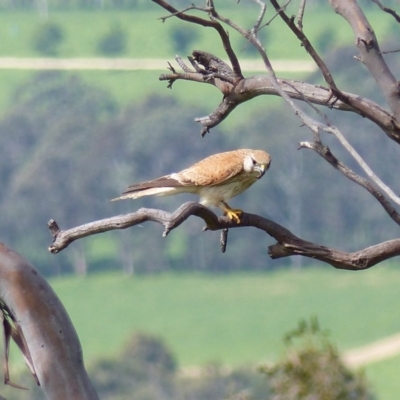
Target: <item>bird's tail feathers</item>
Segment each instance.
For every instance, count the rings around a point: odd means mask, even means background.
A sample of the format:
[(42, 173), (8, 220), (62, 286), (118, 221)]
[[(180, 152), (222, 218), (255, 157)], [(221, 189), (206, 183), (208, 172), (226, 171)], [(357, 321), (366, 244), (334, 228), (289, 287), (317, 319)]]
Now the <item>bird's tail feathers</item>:
[(178, 188), (170, 187), (155, 187), (153, 188), (139, 188), (135, 190), (130, 191), (123, 194), (119, 197), (113, 199), (110, 201), (115, 201), (127, 199), (136, 199), (141, 197), (153, 195), (160, 196), (166, 196), (174, 194), (178, 192), (179, 194), (179, 190)]

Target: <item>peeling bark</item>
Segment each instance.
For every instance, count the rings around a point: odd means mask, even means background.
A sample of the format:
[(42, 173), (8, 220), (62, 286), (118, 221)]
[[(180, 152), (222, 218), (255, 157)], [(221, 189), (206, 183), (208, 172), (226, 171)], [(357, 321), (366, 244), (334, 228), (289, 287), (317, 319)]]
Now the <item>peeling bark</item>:
[[(98, 397), (85, 370), (81, 346), (77, 334), (69, 317), (64, 307), (48, 283), (30, 263), (0, 242), (0, 299), (4, 317), (19, 333), (16, 342), (23, 352), (28, 365), (49, 400), (97, 400)], [(22, 347), (18, 340), (22, 340)]]
[(399, 83), (396, 79), (386, 63), (380, 50), (377, 38), (372, 28), (359, 5), (355, 0), (330, 0), (332, 8), (347, 21), (353, 30), (356, 44), (360, 54), (360, 61), (364, 63), (371, 75), (375, 80), (378, 86), (384, 95), (389, 106), (395, 115), (400, 115), (400, 96)]

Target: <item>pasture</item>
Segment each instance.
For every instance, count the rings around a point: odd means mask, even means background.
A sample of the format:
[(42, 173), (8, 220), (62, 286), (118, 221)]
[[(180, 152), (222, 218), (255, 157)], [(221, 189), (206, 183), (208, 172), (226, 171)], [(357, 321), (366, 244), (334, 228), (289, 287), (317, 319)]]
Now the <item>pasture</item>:
[[(148, 332), (161, 336), (175, 355), (181, 367), (200, 366), (215, 361), (229, 366), (254, 365), (267, 360), (275, 360), (282, 355), (282, 335), (295, 327), (300, 319), (317, 316), (322, 327), (329, 330), (331, 339), (338, 347), (341, 352), (362, 346), (400, 331), (400, 294), (398, 287), (400, 272), (396, 266), (381, 266), (359, 273), (334, 270), (322, 264), (320, 269), (313, 268), (298, 270), (274, 271), (263, 274), (204, 275), (200, 274), (164, 274), (149, 276), (125, 276), (119, 273), (108, 273), (89, 276), (85, 278), (71, 277), (53, 279), (51, 283), (69, 312), (81, 339), (86, 360), (89, 364), (97, 358), (116, 356), (129, 336), (135, 331)], [(400, 385), (397, 377), (400, 360), (399, 356), (366, 367), (367, 376), (379, 391), (379, 399), (388, 400), (396, 398), (394, 394), (400, 392)]]
[[(78, 73), (88, 82), (108, 90), (122, 104), (139, 101), (151, 93), (171, 95), (188, 104), (206, 106), (215, 105), (221, 98), (221, 94), (212, 86), (183, 83), (176, 83), (172, 92), (166, 90), (166, 82), (158, 82), (159, 73), (167, 73), (167, 61), (174, 63), (174, 55), (178, 54), (185, 58), (194, 49), (205, 50), (226, 58), (219, 40), (213, 30), (200, 27), (195, 28), (171, 18), (162, 23), (159, 17), (166, 16), (165, 12), (154, 4), (151, 10), (145, 11), (60, 11), (50, 12), (48, 22), (54, 23), (62, 29), (63, 37), (56, 56), (62, 58), (80, 58), (103, 57), (97, 50), (99, 40), (114, 27), (120, 27), (126, 35), (127, 43), (125, 52), (117, 57), (134, 58), (149, 58), (165, 60), (158, 71), (91, 71)], [(35, 33), (45, 21), (37, 12), (0, 12), (0, 57), (44, 57), (34, 49), (33, 40)], [(322, 12), (318, 7), (309, 9), (305, 17), (305, 31), (314, 45), (324, 54), (341, 44), (352, 44), (354, 40), (349, 27), (333, 12)], [(277, 17), (260, 32), (271, 60), (311, 60), (304, 49)], [(8, 70), (0, 70), (0, 110), (6, 109), (12, 102), (12, 93), (16, 86), (24, 82), (35, 73), (34, 71)], [(231, 19), (240, 23), (247, 28), (251, 28), (259, 11), (252, 2), (241, 2), (228, 10), (224, 10)], [(388, 37), (393, 27), (385, 14), (370, 11), (368, 16), (381, 40)], [(239, 58), (248, 59), (257, 59), (257, 54), (249, 49), (249, 44), (235, 32), (228, 28), (233, 46)], [(186, 50), (177, 48), (172, 38), (174, 30), (182, 28), (195, 33), (193, 41)], [(305, 75), (291, 72), (278, 74), (283, 77), (302, 79)], [(233, 125), (235, 117), (242, 118), (242, 114), (233, 113), (231, 118)], [(267, 20), (273, 17), (272, 9), (268, 9)], [(251, 102), (251, 107), (256, 107), (257, 99)]]

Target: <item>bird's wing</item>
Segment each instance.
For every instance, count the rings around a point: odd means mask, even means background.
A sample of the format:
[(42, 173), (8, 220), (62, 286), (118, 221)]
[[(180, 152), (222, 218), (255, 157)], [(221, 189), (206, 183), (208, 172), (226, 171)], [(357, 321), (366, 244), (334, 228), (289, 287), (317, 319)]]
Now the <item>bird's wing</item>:
[(233, 151), (231, 152), (221, 153), (213, 155), (176, 174), (173, 174), (183, 186), (211, 186), (218, 185), (237, 175), (243, 171), (243, 155), (238, 151)]

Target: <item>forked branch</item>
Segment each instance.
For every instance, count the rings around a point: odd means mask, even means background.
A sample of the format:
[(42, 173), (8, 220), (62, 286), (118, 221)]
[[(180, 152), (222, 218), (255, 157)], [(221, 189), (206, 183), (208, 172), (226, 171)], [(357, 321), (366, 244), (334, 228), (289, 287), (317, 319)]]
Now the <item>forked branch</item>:
[[(151, 0), (169, 12), (174, 16), (184, 21), (200, 25), (204, 27), (210, 27), (215, 29), (218, 33), (221, 39), (224, 49), (228, 56), (232, 66), (233, 71), (238, 79), (242, 79), (242, 74), (239, 62), (234, 51), (233, 50), (230, 41), (229, 36), (223, 27), (219, 22), (212, 19), (205, 19), (195, 16), (189, 14), (183, 11), (179, 11), (164, 0)], [(211, 10), (206, 8), (196, 7), (190, 7), (207, 13)]]
[(253, 227), (263, 231), (278, 241), (273, 245), (268, 247), (268, 253), (272, 259), (299, 255), (319, 260), (339, 269), (352, 270), (361, 270), (369, 268), (387, 259), (400, 255), (400, 239), (384, 242), (353, 253), (347, 253), (301, 239), (282, 226), (266, 218), (253, 214), (243, 213), (239, 225), (225, 217), (217, 217), (212, 211), (198, 203), (189, 202), (184, 204), (172, 213), (156, 209), (147, 209), (143, 208), (134, 213), (113, 217), (97, 221), (66, 230), (61, 230), (53, 219), (49, 223), (49, 227), (54, 240), (48, 251), (56, 253), (61, 251), (74, 241), (81, 238), (111, 230), (128, 228), (149, 221), (155, 222), (164, 226), (163, 236), (166, 236), (191, 216), (196, 216), (204, 220), (206, 224), (205, 230), (224, 230), (232, 228)]
[(379, 88), (383, 94), (394, 116), (400, 115), (400, 94), (399, 83), (392, 72), (384, 59), (380, 50), (377, 38), (372, 28), (362, 10), (355, 0), (330, 0), (331, 5), (335, 12), (344, 18), (350, 25), (354, 33), (356, 43), (360, 56), (360, 61), (365, 65), (376, 82)]
[[(264, 49), (256, 36), (256, 32), (245, 30), (230, 20), (224, 17), (217, 12), (212, 1), (208, 0), (207, 7), (195, 9), (208, 13), (211, 20), (202, 19), (177, 10), (169, 5), (163, 0), (153, 0), (175, 16), (186, 21), (217, 29), (231, 63), (232, 68), (212, 54), (197, 49), (189, 59), (194, 69), (188, 68), (179, 57), (177, 61), (185, 72), (179, 73), (173, 70), (171, 74), (162, 74), (159, 79), (169, 81), (168, 88), (177, 80), (186, 80), (210, 84), (214, 85), (221, 93), (223, 97), (221, 102), (213, 112), (204, 117), (196, 118), (196, 122), (200, 122), (203, 127), (201, 133), (203, 137), (212, 128), (219, 124), (240, 104), (260, 95), (271, 94), (283, 96), (297, 115), (304, 114), (290, 99), (296, 99), (333, 108), (354, 112), (367, 118), (376, 124), (393, 140), (400, 144), (400, 124), (395, 116), (374, 102), (354, 94), (344, 92), (338, 89), (329, 70), (312, 46), (303, 32), (286, 14), (276, 1), (272, 1), (277, 11), (310, 53), (324, 76), (328, 84), (328, 88), (296, 81), (286, 80), (287, 86), (282, 85), (282, 79), (277, 79), (273, 72), (271, 64)], [(228, 39), (224, 36), (222, 26), (219, 21), (230, 26), (254, 45), (260, 53), (266, 68), (266, 74), (262, 76), (243, 78), (238, 61)], [(307, 125), (315, 125), (315, 121), (308, 122), (307, 116), (303, 115), (302, 120)], [(259, 17), (256, 23), (257, 27), (261, 22)], [(288, 86), (296, 90), (288, 89)]]

